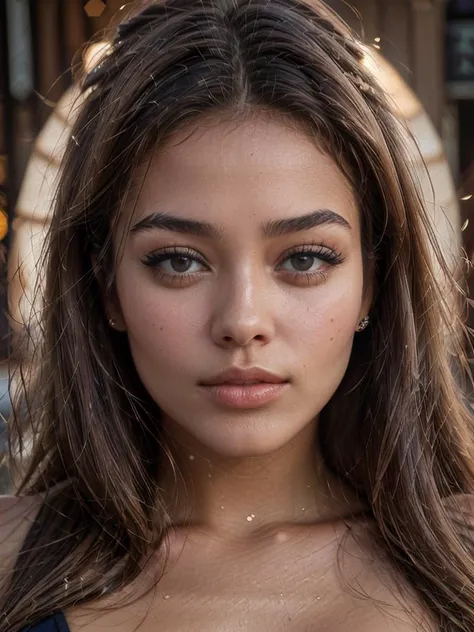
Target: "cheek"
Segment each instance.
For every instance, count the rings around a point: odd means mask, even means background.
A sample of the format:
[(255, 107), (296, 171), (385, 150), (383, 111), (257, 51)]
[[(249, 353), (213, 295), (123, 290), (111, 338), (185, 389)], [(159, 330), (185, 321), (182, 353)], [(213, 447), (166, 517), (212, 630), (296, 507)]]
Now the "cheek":
[(202, 327), (201, 319), (205, 314), (205, 303), (200, 307), (196, 305), (196, 301), (190, 301), (182, 291), (160, 292), (152, 281), (126, 274), (119, 275), (117, 277), (117, 292), (132, 352), (138, 364), (145, 362), (165, 364), (169, 366), (171, 358), (175, 364), (177, 357), (192, 353), (192, 340), (196, 340)]
[(349, 358), (356, 327), (361, 309), (362, 295), (362, 278), (356, 273), (353, 278), (343, 277), (340, 282), (330, 282), (313, 292), (308, 292), (299, 296), (297, 301), (286, 305), (291, 308), (284, 313), (283, 317), (287, 331), (300, 355), (305, 357), (305, 364), (315, 366), (316, 363), (320, 369), (336, 367), (340, 370), (344, 370)]

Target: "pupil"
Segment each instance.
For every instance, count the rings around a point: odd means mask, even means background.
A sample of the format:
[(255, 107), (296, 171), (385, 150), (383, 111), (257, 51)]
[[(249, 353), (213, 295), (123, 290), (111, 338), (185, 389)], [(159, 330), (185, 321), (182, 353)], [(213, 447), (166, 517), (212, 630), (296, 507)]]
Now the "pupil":
[(182, 273), (186, 272), (190, 269), (191, 259), (188, 257), (181, 256), (177, 256), (172, 258), (170, 262), (172, 267), (175, 272)]
[(294, 268), (298, 271), (308, 271), (312, 266), (314, 262), (314, 256), (310, 255), (303, 255), (295, 255), (291, 257), (291, 261)]

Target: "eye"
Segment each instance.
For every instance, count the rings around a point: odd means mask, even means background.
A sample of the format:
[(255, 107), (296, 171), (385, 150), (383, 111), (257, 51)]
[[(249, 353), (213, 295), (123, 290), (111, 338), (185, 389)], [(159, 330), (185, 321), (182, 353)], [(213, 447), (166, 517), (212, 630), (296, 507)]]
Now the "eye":
[(319, 275), (324, 274), (324, 270), (331, 266), (335, 266), (343, 262), (342, 256), (335, 251), (324, 246), (314, 245), (299, 247), (294, 248), (286, 253), (278, 267), (282, 271), (291, 273), (295, 275)]
[(314, 254), (303, 252), (301, 253), (292, 255), (285, 260), (280, 266), (280, 269), (292, 272), (299, 272), (303, 273), (308, 272), (314, 272), (323, 265), (323, 261)]
[(160, 263), (161, 270), (167, 274), (174, 274), (179, 275), (189, 273), (194, 273), (200, 271), (202, 267), (201, 263), (190, 257), (181, 255), (177, 255), (173, 256), (170, 256), (166, 259), (162, 259)]
[(177, 277), (191, 275), (195, 274), (207, 269), (205, 262), (196, 252), (185, 249), (181, 250), (174, 248), (153, 252), (147, 255), (143, 261), (146, 266), (154, 269), (163, 275)]

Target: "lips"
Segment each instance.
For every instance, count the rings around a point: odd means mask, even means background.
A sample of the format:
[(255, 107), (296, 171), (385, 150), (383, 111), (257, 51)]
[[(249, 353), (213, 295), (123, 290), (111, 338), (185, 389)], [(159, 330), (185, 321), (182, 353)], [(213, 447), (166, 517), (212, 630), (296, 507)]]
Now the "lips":
[(272, 372), (259, 368), (250, 368), (246, 369), (233, 367), (222, 372), (202, 382), (202, 385), (209, 386), (215, 386), (224, 384), (239, 385), (248, 385), (264, 383), (271, 384), (281, 384), (288, 381), (284, 378)]
[(241, 369), (233, 367), (205, 381), (200, 384), (206, 394), (219, 404), (226, 407), (244, 409), (259, 408), (276, 400), (288, 387), (289, 381), (281, 376), (260, 368)]

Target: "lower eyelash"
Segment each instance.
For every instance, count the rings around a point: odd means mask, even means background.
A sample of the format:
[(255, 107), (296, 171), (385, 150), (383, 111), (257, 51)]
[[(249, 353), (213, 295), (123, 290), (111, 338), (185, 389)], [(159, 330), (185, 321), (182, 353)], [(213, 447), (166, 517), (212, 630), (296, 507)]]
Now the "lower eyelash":
[(318, 280), (319, 282), (327, 280), (328, 274), (328, 270), (323, 269), (315, 272), (297, 272), (293, 273), (289, 272), (288, 275), (292, 275), (295, 282), (306, 283), (309, 287), (313, 281)]

